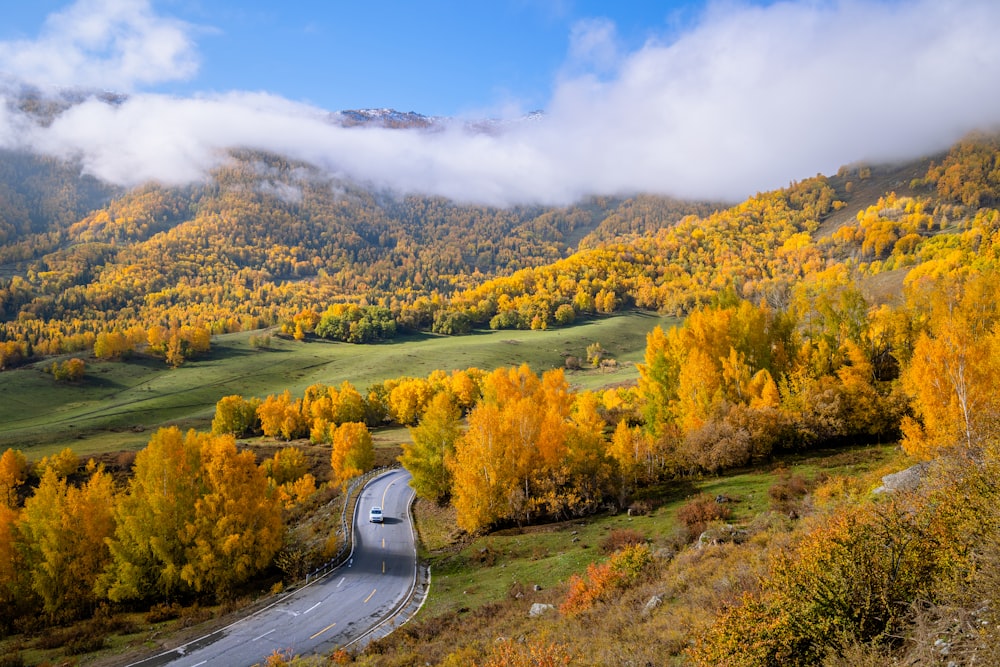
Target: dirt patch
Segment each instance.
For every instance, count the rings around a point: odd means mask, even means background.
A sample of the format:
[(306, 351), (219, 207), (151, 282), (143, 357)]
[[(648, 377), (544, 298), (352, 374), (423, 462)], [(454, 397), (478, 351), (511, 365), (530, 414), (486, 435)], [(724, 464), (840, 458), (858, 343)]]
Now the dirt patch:
[[(855, 165), (842, 170), (839, 174), (828, 179), (831, 186), (836, 190), (837, 198), (846, 204), (842, 209), (834, 212), (824, 219), (814, 235), (814, 239), (818, 240), (830, 236), (842, 226), (856, 222), (858, 212), (877, 202), (879, 198), (893, 191), (899, 196), (914, 196), (920, 193), (911, 187), (912, 182), (925, 176), (932, 161), (940, 161), (944, 154), (901, 165)], [(871, 173), (865, 178), (860, 178), (859, 169), (866, 169)]]

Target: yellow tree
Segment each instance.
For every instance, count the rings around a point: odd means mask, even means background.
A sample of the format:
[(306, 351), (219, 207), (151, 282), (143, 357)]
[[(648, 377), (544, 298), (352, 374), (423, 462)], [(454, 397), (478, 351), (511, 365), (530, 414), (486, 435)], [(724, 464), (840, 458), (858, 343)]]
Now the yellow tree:
[(540, 379), (525, 364), (518, 368), (498, 369), (487, 376), (483, 384), (483, 401), (469, 413), (467, 433), (456, 443), (456, 452), (452, 464), (454, 504), (458, 512), (460, 525), (470, 531), (478, 531), (500, 520), (530, 521), (537, 512), (558, 505), (543, 498), (554, 500), (564, 491), (558, 487), (566, 485), (564, 465), (568, 453), (569, 419), (573, 399), (561, 370), (549, 371)]
[(80, 466), (80, 462), (79, 458), (68, 446), (56, 454), (42, 458), (37, 465), (40, 475), (51, 468), (59, 478), (66, 478), (77, 472)]
[(22, 451), (9, 448), (0, 457), (0, 505), (16, 510), (19, 505), (18, 495), (19, 489), (25, 482), (28, 470), (28, 462)]
[(18, 526), (21, 520), (21, 512), (0, 503), (0, 627), (9, 624), (24, 613), (33, 613), (37, 606), (37, 599), (32, 597), (28, 575), (29, 570), (24, 561), (25, 547)]
[(426, 379), (416, 378), (402, 378), (389, 393), (388, 402), (391, 416), (398, 423), (404, 425), (412, 425), (416, 424), (425, 407), (433, 394), (433, 390), (430, 384)]
[(99, 581), (99, 588), (113, 601), (171, 596), (183, 590), (185, 585), (180, 573), (186, 561), (184, 536), (188, 525), (194, 523), (195, 506), (202, 493), (200, 440), (193, 430), (185, 436), (175, 427), (158, 430), (144, 449), (137, 454), (131, 479), (125, 494), (120, 497), (115, 509), (116, 525), (114, 537), (109, 543), (113, 559)]
[(614, 460), (609, 454), (604, 434), (605, 422), (598, 410), (600, 403), (598, 396), (592, 392), (584, 392), (576, 396), (570, 421), (564, 428), (566, 432), (566, 452), (564, 462), (560, 467), (566, 471), (565, 488), (560, 494), (561, 507), (549, 507), (549, 512), (553, 514), (565, 513), (580, 515), (594, 511), (619, 490)]
[(938, 451), (959, 446), (971, 449), (980, 447), (986, 438), (996, 435), (995, 426), (1000, 415), (1000, 398), (995, 389), (1000, 378), (997, 356), (1000, 352), (1000, 336), (993, 334), (984, 339), (972, 340), (968, 333), (955, 326), (941, 328), (936, 337), (923, 334), (918, 338), (910, 365), (903, 377), (904, 387), (912, 398), (914, 411), (921, 421), (905, 418), (903, 425), (905, 450), (912, 455), (931, 459)]
[(672, 341), (676, 339), (676, 330), (672, 330), (670, 336), (658, 325), (647, 335), (644, 362), (636, 365), (639, 371), (638, 392), (641, 398), (645, 420), (648, 429), (654, 434), (664, 431), (673, 420), (672, 406), (677, 397), (677, 393), (680, 369), (680, 362)]
[(335, 483), (344, 484), (352, 478), (371, 470), (374, 465), (374, 448), (372, 439), (367, 427), (364, 423), (356, 422), (350, 422), (331, 428), (332, 440), (331, 464)]
[(1000, 333), (996, 328), (1000, 318), (997, 302), (1000, 289), (995, 271), (973, 274), (964, 281), (951, 277), (945, 278), (913, 298), (923, 297), (929, 305), (929, 331), (921, 334), (915, 343), (909, 367), (903, 373), (903, 386), (912, 399), (912, 406), (918, 421), (907, 417), (903, 424), (905, 450), (916, 456), (929, 459), (942, 449), (957, 447), (972, 449), (980, 448), (987, 439), (996, 436), (996, 424), (1000, 416), (1000, 398), (995, 389), (1000, 381)]
[(287, 440), (308, 436), (309, 432), (309, 424), (303, 412), (302, 400), (293, 400), (289, 390), (285, 390), (281, 395), (269, 395), (260, 404), (257, 409), (257, 415), (260, 420), (261, 431), (266, 437), (277, 437)]
[(273, 480), (274, 485), (279, 486), (287, 483), (296, 481), (307, 473), (309, 469), (309, 463), (301, 449), (297, 447), (287, 447), (280, 450), (271, 458), (264, 461), (262, 467), (267, 477)]
[(404, 443), (399, 461), (412, 475), (411, 485), (420, 497), (440, 503), (445, 501), (451, 494), (452, 476), (446, 463), (454, 454), (455, 444), (460, 435), (461, 411), (450, 393), (440, 392), (432, 398), (417, 426), (409, 428), (412, 443)]
[(448, 383), (448, 389), (454, 396), (459, 407), (464, 411), (468, 411), (474, 406), (481, 396), (481, 385), (485, 373), (477, 368), (470, 368), (463, 370), (457, 370), (453, 371)]
[(91, 480), (82, 488), (72, 487), (50, 467), (46, 470), (34, 495), (26, 501), (21, 527), (27, 547), (27, 558), (33, 589), (43, 601), (46, 612), (53, 614), (65, 611), (76, 615), (94, 604), (94, 584), (110, 557), (106, 541), (114, 533), (113, 505), (113, 483), (109, 475), (91, 465)]
[(194, 513), (184, 530), (185, 562), (181, 572), (182, 579), (196, 591), (210, 591), (221, 597), (229, 597), (236, 587), (268, 566), (284, 542), (280, 506), (263, 470), (257, 466), (253, 453), (249, 451), (237, 452), (234, 437), (199, 434), (196, 438), (200, 445), (200, 457), (204, 491), (196, 501)]
[(688, 352), (679, 372), (677, 411), (679, 424), (686, 434), (702, 427), (718, 407), (722, 399), (721, 372), (718, 364), (699, 348), (692, 348)]
[(260, 421), (257, 412), (261, 402), (258, 398), (245, 399), (239, 395), (232, 395), (221, 398), (216, 405), (216, 411), (212, 423), (212, 434), (231, 434), (237, 437), (247, 437), (260, 432)]
[(654, 480), (656, 475), (655, 470), (653, 452), (653, 437), (646, 431), (638, 427), (630, 427), (625, 420), (620, 420), (612, 436), (608, 448), (608, 453), (617, 463), (623, 479), (625, 490), (634, 489), (640, 484)]
[(330, 389), (329, 394), (331, 398), (331, 421), (336, 424), (341, 424), (349, 422), (363, 422), (365, 417), (365, 400), (350, 382), (344, 381), (338, 390)]
[(517, 488), (518, 479), (507, 457), (501, 412), (496, 405), (487, 403), (475, 407), (468, 417), (468, 430), (456, 444), (455, 455), (450, 464), (453, 480), (453, 505), (456, 510), (456, 521), (463, 530), (474, 533), (486, 528), (507, 515), (507, 500)]

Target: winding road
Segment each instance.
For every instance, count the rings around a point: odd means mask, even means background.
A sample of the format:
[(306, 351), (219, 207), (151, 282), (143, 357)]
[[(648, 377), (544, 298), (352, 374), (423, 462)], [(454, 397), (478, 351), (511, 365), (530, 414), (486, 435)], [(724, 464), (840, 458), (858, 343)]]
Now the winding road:
[[(409, 598), (416, 580), (415, 534), (409, 512), (414, 491), (407, 485), (411, 475), (404, 470), (393, 470), (375, 478), (364, 487), (357, 501), (353, 530), (354, 538), (351, 556), (344, 564), (261, 610), (226, 627), (174, 649), (135, 663), (129, 667), (158, 667), (164, 665), (180, 667), (198, 667), (202, 665), (247, 666), (262, 662), (276, 650), (301, 655), (325, 652), (355, 642), (392, 617)], [(382, 524), (368, 523), (369, 510), (374, 504), (383, 507), (385, 518)]]

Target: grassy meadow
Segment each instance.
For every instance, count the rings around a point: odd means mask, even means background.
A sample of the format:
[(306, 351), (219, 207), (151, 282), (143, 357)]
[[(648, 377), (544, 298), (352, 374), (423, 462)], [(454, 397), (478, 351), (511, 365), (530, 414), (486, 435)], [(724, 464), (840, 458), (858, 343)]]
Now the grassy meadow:
[(77, 383), (57, 383), (45, 370), (53, 360), (0, 373), (0, 450), (10, 447), (21, 449), (32, 460), (69, 446), (80, 455), (141, 448), (148, 442), (149, 430), (165, 425), (208, 429), (216, 402), (225, 395), (264, 396), (288, 389), (299, 394), (313, 383), (338, 384), (346, 380), (362, 391), (371, 383), (402, 376), (424, 377), (436, 369), (450, 370), (472, 367), (487, 369), (527, 363), (537, 372), (563, 366), (568, 355), (585, 359), (587, 346), (596, 342), (620, 364), (614, 370), (567, 371), (568, 380), (577, 388), (590, 389), (637, 378), (635, 363), (643, 358), (646, 334), (656, 326), (670, 327), (679, 320), (637, 311), (607, 318), (583, 321), (572, 326), (544, 331), (488, 331), (460, 337), (410, 336), (375, 345), (354, 345), (321, 341), (298, 342), (273, 336), (269, 347), (257, 350), (248, 343), (252, 332), (214, 336), (210, 354), (171, 370), (161, 360), (139, 357), (121, 362), (101, 362), (88, 358), (85, 378)]

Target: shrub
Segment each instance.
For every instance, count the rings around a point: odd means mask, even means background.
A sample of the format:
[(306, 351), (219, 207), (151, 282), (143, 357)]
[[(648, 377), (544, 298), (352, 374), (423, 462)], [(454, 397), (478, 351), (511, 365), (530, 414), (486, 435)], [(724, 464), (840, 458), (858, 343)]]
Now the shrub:
[(572, 616), (583, 612), (593, 607), (596, 602), (607, 599), (612, 593), (629, 587), (636, 582), (647, 565), (652, 562), (652, 554), (646, 544), (628, 546), (612, 555), (607, 562), (599, 564), (595, 563), (589, 565), (585, 576), (573, 575), (569, 581), (569, 592), (559, 610), (564, 614)]
[(791, 475), (786, 469), (778, 470), (779, 480), (769, 488), (768, 493), (773, 508), (779, 511), (787, 511), (793, 502), (805, 496), (808, 491), (809, 485), (805, 478), (800, 475)]
[(504, 640), (496, 643), (493, 647), (486, 661), (482, 663), (481, 667), (557, 667), (561, 665), (570, 665), (571, 657), (564, 646), (554, 643), (545, 643), (535, 640), (530, 640), (524, 643), (508, 640)]
[(628, 546), (634, 546), (646, 543), (646, 538), (640, 531), (633, 529), (615, 529), (601, 542), (600, 547), (602, 552), (610, 554), (620, 550)]
[(731, 511), (728, 505), (723, 503), (718, 503), (714, 497), (706, 493), (702, 493), (693, 498), (679, 508), (676, 515), (678, 521), (682, 523), (688, 532), (688, 539), (693, 539), (702, 533), (710, 522), (727, 519), (731, 516)]
[(648, 499), (644, 499), (640, 500), (637, 500), (630, 504), (628, 508), (628, 514), (631, 516), (643, 516), (649, 513), (653, 510), (654, 506), (652, 501)]
[(179, 618), (183, 610), (177, 602), (169, 604), (163, 603), (157, 604), (150, 608), (146, 615), (146, 623), (153, 624), (163, 622)]

